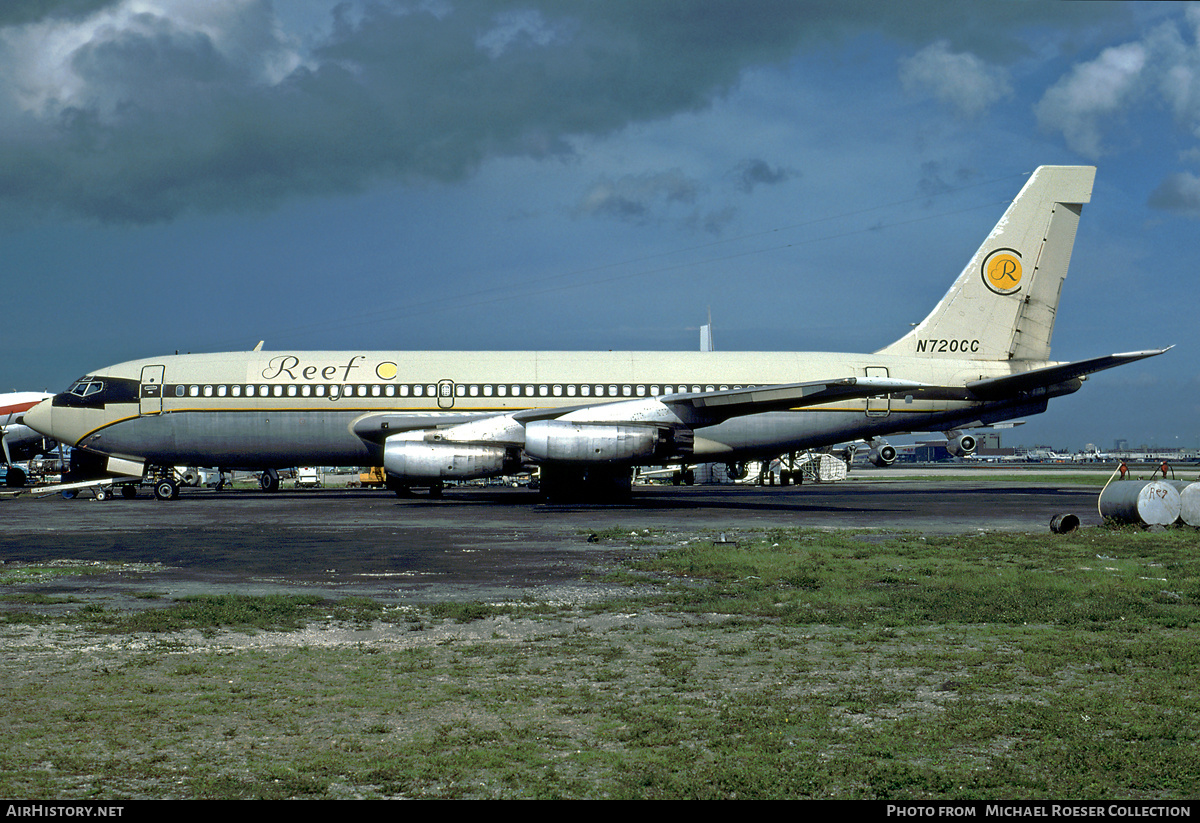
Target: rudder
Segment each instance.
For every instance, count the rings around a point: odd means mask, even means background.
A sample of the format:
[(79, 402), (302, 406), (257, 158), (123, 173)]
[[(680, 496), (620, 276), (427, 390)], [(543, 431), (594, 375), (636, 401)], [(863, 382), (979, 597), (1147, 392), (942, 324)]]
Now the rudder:
[(1039, 166), (935, 309), (907, 335), (877, 352), (881, 354), (1000, 360), (1048, 360), (1055, 316), (1063, 282), (1067, 273), (1082, 205), (1089, 202), (1096, 169), (1092, 166)]

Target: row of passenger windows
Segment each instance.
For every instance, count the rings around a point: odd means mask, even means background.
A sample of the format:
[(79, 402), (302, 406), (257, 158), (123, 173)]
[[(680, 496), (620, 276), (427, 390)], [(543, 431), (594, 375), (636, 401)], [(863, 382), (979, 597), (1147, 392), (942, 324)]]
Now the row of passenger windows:
[(741, 386), (718, 385), (648, 384), (467, 384), (444, 382), (435, 384), (253, 384), (175, 385), (166, 389), (166, 396), (187, 397), (313, 397), (335, 399), (339, 397), (565, 397), (604, 397), (611, 398), (656, 396), (662, 394), (724, 390)]

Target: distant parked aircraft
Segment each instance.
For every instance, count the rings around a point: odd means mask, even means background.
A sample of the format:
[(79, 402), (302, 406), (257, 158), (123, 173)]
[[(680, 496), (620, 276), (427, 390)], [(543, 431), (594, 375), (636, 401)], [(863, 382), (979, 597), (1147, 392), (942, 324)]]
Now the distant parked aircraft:
[(14, 392), (0, 395), (0, 452), (7, 470), (5, 485), (12, 487), (24, 486), (26, 479), (25, 471), (14, 464), (53, 450), (57, 445), (38, 432), (23, 424), (23, 414), (52, 395), (42, 392)]

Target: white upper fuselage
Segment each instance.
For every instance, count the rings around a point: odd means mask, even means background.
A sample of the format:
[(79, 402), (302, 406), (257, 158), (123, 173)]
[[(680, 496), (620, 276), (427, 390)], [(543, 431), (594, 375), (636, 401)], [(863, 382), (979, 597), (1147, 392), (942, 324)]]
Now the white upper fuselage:
[[(108, 455), (167, 464), (282, 466), (302, 464), (378, 464), (378, 450), (350, 430), (363, 415), (385, 412), (398, 416), (392, 432), (526, 410), (590, 406), (674, 394), (847, 377), (895, 377), (947, 388), (1044, 364), (825, 353), (654, 352), (363, 352), (251, 352), (179, 355), (126, 362), (89, 374), (90, 384), (62, 394), (30, 417), (32, 423), (77, 446)], [(799, 410), (748, 415), (696, 430), (695, 458), (725, 459), (798, 449), (895, 431), (927, 430), (933, 420), (969, 410), (972, 404), (964, 398), (922, 396), (851, 400)]]

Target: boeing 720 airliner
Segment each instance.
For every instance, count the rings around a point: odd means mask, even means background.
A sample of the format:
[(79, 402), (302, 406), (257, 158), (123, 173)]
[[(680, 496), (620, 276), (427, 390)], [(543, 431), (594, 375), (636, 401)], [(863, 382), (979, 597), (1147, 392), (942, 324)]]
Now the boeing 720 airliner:
[(947, 431), (953, 451), (970, 451), (971, 439), (961, 431), (1046, 411), (1050, 398), (1075, 392), (1089, 373), (1163, 353), (1166, 348), (1115, 354), (1074, 362), (1049, 361), (1051, 334), (1082, 208), (1091, 198), (1095, 167), (1038, 167), (930, 316), (894, 343), (871, 354), (694, 352), (524, 352), (262, 351), (164, 356), (118, 364), (90, 373), (25, 414), (25, 424), (98, 460), (112, 474), (164, 477), (155, 492), (167, 498), (172, 490), (164, 467), (182, 464), (271, 470), (296, 465), (382, 465), (393, 489), (502, 475), (540, 466), (543, 490), (627, 488), (633, 466), (670, 463), (736, 462), (899, 432)]

